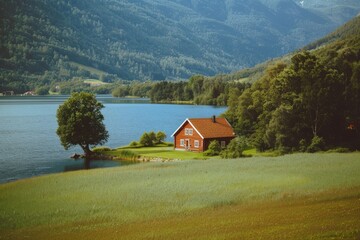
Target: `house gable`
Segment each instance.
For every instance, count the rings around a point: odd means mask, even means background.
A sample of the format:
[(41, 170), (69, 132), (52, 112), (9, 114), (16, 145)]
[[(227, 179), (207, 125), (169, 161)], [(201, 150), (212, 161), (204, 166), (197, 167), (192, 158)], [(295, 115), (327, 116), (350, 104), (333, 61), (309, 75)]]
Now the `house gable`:
[(186, 119), (179, 127), (171, 136), (172, 137), (176, 136), (174, 135), (177, 134), (179, 130), (181, 130), (186, 122), (188, 122), (191, 126), (203, 140), (204, 138), (202, 135), (196, 128), (189, 120), (190, 119)]
[(172, 135), (174, 138), (174, 145), (176, 150), (180, 150), (199, 151), (203, 151), (204, 142), (203, 138), (196, 129), (189, 121), (185, 121), (177, 131)]

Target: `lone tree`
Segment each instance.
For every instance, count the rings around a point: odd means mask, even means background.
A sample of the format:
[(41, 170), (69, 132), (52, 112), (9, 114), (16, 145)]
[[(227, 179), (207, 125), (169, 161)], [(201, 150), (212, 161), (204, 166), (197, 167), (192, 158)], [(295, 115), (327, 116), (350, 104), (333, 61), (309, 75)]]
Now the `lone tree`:
[(81, 92), (82, 93), (73, 93), (67, 101), (60, 105), (57, 111), (58, 128), (56, 132), (60, 139), (62, 146), (67, 150), (72, 146), (79, 145), (83, 150), (86, 158), (90, 158), (92, 154), (89, 146), (103, 145), (108, 139), (109, 135), (103, 123), (104, 118), (100, 110), (105, 106), (97, 101), (95, 95), (93, 94)]

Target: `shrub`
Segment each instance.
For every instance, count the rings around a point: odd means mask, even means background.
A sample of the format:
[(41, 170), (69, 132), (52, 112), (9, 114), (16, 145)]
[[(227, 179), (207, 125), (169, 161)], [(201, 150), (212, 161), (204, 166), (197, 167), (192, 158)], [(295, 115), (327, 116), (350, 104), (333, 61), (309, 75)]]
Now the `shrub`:
[(167, 137), (165, 133), (161, 131), (160, 131), (156, 133), (156, 141), (157, 143), (161, 143), (164, 142), (164, 141), (166, 138)]
[[(140, 139), (140, 144), (146, 147), (153, 146), (156, 144), (158, 144), (163, 143), (166, 137), (166, 135), (164, 132), (160, 131), (155, 134), (155, 132), (153, 131), (149, 132), (144, 132)], [(135, 144), (134, 146), (136, 146)]]
[(208, 150), (207, 149), (204, 153), (205, 156), (214, 156), (219, 155), (219, 154), (221, 151), (221, 147), (220, 143), (216, 140), (212, 140), (214, 141), (211, 141), (209, 145)]
[(282, 145), (278, 147), (277, 151), (278, 151), (280, 155), (288, 154), (292, 152), (292, 149), (290, 147), (282, 146)]
[(157, 139), (156, 140), (156, 135), (154, 131), (152, 131), (148, 133), (150, 139), (152, 143), (153, 146), (155, 144)]
[(338, 148), (336, 148), (328, 150), (327, 152), (332, 153), (348, 153), (352, 151), (348, 148), (340, 147)]
[(134, 141), (133, 141), (128, 145), (131, 147), (136, 147), (140, 144), (138, 142)]
[(225, 150), (221, 151), (220, 156), (223, 158), (237, 158), (244, 157), (243, 152), (245, 150), (249, 147), (248, 146), (246, 139), (242, 137), (238, 137), (233, 139), (232, 139), (228, 145)]
[(306, 152), (307, 148), (307, 144), (305, 139), (301, 139), (299, 143), (299, 151), (302, 152)]
[(146, 147), (153, 146), (153, 142), (149, 134), (145, 132), (141, 137), (140, 140), (140, 144), (141, 144)]
[(311, 142), (311, 143), (307, 149), (307, 153), (308, 152), (312, 153), (324, 150), (325, 146), (325, 142), (324, 139), (318, 136), (314, 136)]

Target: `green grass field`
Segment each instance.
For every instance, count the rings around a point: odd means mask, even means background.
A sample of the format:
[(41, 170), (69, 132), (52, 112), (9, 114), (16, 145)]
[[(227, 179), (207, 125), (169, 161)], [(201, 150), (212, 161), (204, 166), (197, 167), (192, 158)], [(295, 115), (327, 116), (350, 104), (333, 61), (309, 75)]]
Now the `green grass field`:
[(258, 157), (229, 160), (214, 159), (203, 161), (191, 160), (185, 161), (146, 163), (114, 168), (62, 173), (23, 180), (0, 185), (0, 239), (178, 239), (360, 239), (360, 153), (335, 154), (324, 153), (322, 154), (295, 154), (272, 158), (266, 157)]
[(102, 153), (107, 154), (113, 156), (117, 156), (121, 157), (122, 156), (124, 151), (126, 152), (125, 153), (131, 152), (135, 155), (142, 156), (140, 157), (156, 158), (154, 159), (159, 158), (166, 160), (202, 160), (209, 159), (209, 157), (203, 155), (203, 153), (199, 153), (187, 151), (175, 151), (173, 147), (166, 146), (166, 144), (162, 144), (154, 147), (122, 147), (108, 151)]

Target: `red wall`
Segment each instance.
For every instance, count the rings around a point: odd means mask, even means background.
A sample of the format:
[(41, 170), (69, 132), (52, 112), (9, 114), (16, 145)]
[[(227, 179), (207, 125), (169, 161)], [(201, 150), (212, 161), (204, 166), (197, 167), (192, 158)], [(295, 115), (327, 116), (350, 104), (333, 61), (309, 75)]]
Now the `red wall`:
[[(193, 128), (187, 121), (177, 133), (174, 137), (174, 141), (175, 149), (182, 149), (186, 150), (186, 146), (180, 146), (180, 140), (183, 139), (184, 139), (185, 143), (185, 145), (187, 141), (189, 144), (189, 149), (187, 149), (187, 150), (194, 151), (203, 151), (203, 140), (199, 134)], [(185, 130), (186, 128), (191, 129), (193, 129), (193, 131), (192, 135), (185, 135)], [(195, 140), (198, 140), (199, 142), (199, 148), (195, 148), (194, 144)]]

